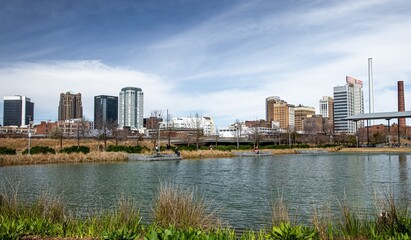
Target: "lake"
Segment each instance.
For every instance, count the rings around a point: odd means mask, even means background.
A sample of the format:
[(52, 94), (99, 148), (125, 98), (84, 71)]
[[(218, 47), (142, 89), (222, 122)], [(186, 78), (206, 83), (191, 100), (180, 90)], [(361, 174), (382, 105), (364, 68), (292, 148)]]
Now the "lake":
[(82, 214), (92, 213), (115, 207), (121, 196), (132, 198), (138, 203), (144, 220), (150, 222), (150, 213), (161, 182), (171, 182), (184, 188), (193, 189), (214, 207), (219, 209), (219, 216), (232, 227), (258, 229), (270, 223), (270, 205), (281, 196), (290, 209), (290, 214), (300, 222), (309, 222), (315, 208), (320, 210), (328, 209), (338, 215), (339, 203), (346, 200), (355, 212), (363, 216), (380, 210), (379, 200), (388, 194), (393, 192), (398, 201), (409, 201), (411, 181), (411, 154), (369, 154), (325, 153), (323, 154), (297, 154), (268, 156), (257, 158), (229, 158), (159, 162), (94, 163), (86, 164), (56, 164), (0, 167), (0, 179), (2, 187), (12, 186), (18, 189), (19, 197), (31, 199), (45, 193), (60, 196), (70, 209)]

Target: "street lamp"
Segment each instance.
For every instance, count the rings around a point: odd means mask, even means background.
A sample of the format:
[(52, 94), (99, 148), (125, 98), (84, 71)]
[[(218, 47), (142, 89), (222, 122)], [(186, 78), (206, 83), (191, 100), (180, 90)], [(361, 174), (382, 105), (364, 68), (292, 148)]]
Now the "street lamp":
[(29, 116), (29, 120), (28, 133), (28, 155), (30, 155), (31, 141), (31, 116)]
[(160, 116), (162, 115), (159, 114), (158, 118), (157, 122), (158, 120), (158, 153), (160, 153), (160, 146), (161, 148), (160, 141)]
[(237, 146), (237, 150), (239, 150), (239, 129), (240, 127), (238, 123), (235, 124), (236, 134)]

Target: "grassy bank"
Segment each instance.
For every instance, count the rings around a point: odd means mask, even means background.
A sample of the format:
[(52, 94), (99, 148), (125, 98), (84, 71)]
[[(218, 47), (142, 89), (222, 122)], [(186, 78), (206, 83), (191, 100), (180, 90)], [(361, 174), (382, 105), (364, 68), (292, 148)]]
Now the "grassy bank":
[(219, 210), (211, 207), (202, 195), (191, 189), (184, 189), (173, 184), (161, 184), (152, 207), (152, 223), (142, 225), (142, 220), (137, 207), (138, 203), (126, 198), (120, 198), (116, 208), (99, 214), (93, 214), (83, 218), (75, 218), (76, 214), (67, 210), (64, 204), (57, 198), (48, 198), (43, 195), (33, 202), (19, 200), (18, 195), (13, 190), (9, 191), (5, 190), (0, 196), (0, 239), (39, 239), (62, 238), (113, 239), (247, 239), (370, 239), (410, 239), (411, 233), (411, 217), (407, 209), (411, 206), (408, 204), (400, 208), (391, 194), (383, 198), (382, 211), (367, 219), (362, 219), (352, 212), (344, 200), (341, 204), (340, 216), (320, 215), (314, 210), (311, 222), (304, 225), (290, 219), (288, 207), (281, 199), (274, 201), (271, 206), (272, 220), (265, 229), (255, 230), (250, 229), (239, 232), (222, 223), (218, 216)]
[(404, 148), (406, 147), (396, 148), (385, 147), (383, 148), (342, 148), (338, 151), (340, 152), (353, 153), (411, 153), (411, 148)]
[(25, 155), (21, 154), (13, 155), (0, 155), (0, 166), (20, 165), (37, 164), (63, 163), (86, 163), (97, 162), (120, 162), (127, 161), (127, 154), (120, 152), (93, 152), (88, 154), (78, 153), (64, 154), (66, 153), (58, 154), (41, 154)]

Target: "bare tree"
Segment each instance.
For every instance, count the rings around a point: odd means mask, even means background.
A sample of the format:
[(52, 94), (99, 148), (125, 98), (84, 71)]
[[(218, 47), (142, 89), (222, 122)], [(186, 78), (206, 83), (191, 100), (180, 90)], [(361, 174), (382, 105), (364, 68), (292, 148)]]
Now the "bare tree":
[[(156, 131), (150, 131), (151, 138), (154, 148), (156, 147), (160, 150), (161, 133), (160, 132), (160, 124), (162, 120), (163, 116), (163, 111), (161, 110), (154, 110), (150, 112), (150, 117), (148, 125), (150, 125), (146, 128), (151, 129)], [(159, 141), (157, 144), (157, 140)]]
[(236, 133), (237, 149), (238, 151), (239, 149), (239, 141), (241, 137), (242, 127), (241, 121), (238, 119), (236, 119), (235, 125)]
[(317, 122), (315, 121), (305, 120), (307, 121), (303, 121), (303, 125), (304, 135), (305, 135), (307, 139), (306, 143), (317, 144), (318, 144), (318, 140), (319, 140), (317, 136), (318, 130)]
[(89, 133), (90, 129), (89, 121), (88, 121), (84, 118), (83, 117), (80, 121), (76, 122), (77, 127), (76, 130), (77, 145), (78, 149), (80, 146), (80, 142), (81, 138), (83, 138)]
[(190, 116), (191, 121), (190, 126), (190, 128), (194, 129), (194, 133), (196, 144), (196, 149), (199, 150), (199, 146), (201, 138), (203, 137), (204, 133), (202, 125), (203, 117), (198, 113), (194, 113), (196, 114), (192, 117)]
[(114, 132), (118, 125), (117, 121), (113, 120), (103, 120), (98, 124), (100, 127), (101, 128), (97, 129), (98, 133), (98, 139), (103, 141), (104, 143), (104, 150), (108, 149), (107, 148), (107, 141), (110, 137), (114, 135)]
[(64, 133), (63, 129), (58, 126), (51, 130), (50, 134), (49, 132), (49, 136), (52, 140), (53, 139), (59, 140), (60, 144), (60, 150), (62, 150), (63, 145)]
[(257, 124), (256, 124), (251, 128), (250, 129), (249, 134), (249, 138), (253, 141), (254, 147), (254, 148), (258, 148), (259, 147), (259, 143), (262, 138), (262, 136), (259, 130), (259, 128)]

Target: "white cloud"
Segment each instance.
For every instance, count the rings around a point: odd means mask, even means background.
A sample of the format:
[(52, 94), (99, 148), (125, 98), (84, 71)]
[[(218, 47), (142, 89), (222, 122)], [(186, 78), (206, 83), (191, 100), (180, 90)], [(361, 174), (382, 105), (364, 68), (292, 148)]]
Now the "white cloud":
[(411, 59), (411, 18), (407, 10), (411, 5), (402, 0), (390, 1), (381, 0), (377, 1), (317, 1), (292, 4), (285, 4), (281, 10), (274, 9), (278, 5), (268, 1), (246, 2), (216, 16), (210, 14), (210, 18), (174, 35), (169, 35), (157, 41), (124, 46), (130, 52), (117, 54), (127, 56), (121, 60), (136, 69), (109, 66), (99, 61), (65, 61), (34, 63), (20, 63), (0, 69), (0, 84), (7, 86), (0, 90), (0, 96), (16, 94), (26, 95), (34, 99), (36, 112), (56, 119), (59, 93), (69, 91), (79, 92), (83, 94), (86, 117), (93, 118), (93, 97), (100, 94), (117, 95), (121, 88), (127, 86), (141, 87), (145, 94), (145, 115), (149, 116), (150, 111), (155, 109), (168, 110), (175, 116), (187, 116), (196, 112), (213, 117), (221, 128), (237, 119), (246, 120), (264, 118), (265, 98), (269, 96), (278, 96), (292, 104), (302, 104), (318, 108), (318, 100), (323, 96), (332, 96), (334, 86), (345, 84), (345, 76), (349, 75), (364, 81), (365, 100), (368, 100), (367, 69), (368, 56), (374, 59), (375, 101), (375, 111), (395, 111), (397, 106), (395, 90), (397, 80), (404, 80), (406, 85), (406, 104), (411, 102), (409, 98), (411, 91), (407, 87), (411, 73), (409, 66)]
[(20, 63), (0, 69), (0, 82), (3, 86), (0, 91), (0, 96), (15, 95), (25, 95), (31, 98), (35, 105), (35, 117), (39, 120), (56, 119), (60, 93), (69, 91), (82, 94), (84, 113), (85, 117), (93, 120), (94, 102), (94, 96), (101, 95), (110, 95), (117, 96), (121, 88), (128, 86), (138, 87), (142, 88), (146, 95), (145, 99), (148, 103), (148, 110), (151, 107), (160, 107), (162, 98), (166, 97), (171, 90), (170, 86), (156, 76), (128, 69), (108, 66), (98, 61), (54, 61), (56, 62), (38, 63)]

